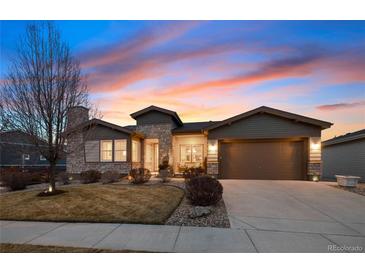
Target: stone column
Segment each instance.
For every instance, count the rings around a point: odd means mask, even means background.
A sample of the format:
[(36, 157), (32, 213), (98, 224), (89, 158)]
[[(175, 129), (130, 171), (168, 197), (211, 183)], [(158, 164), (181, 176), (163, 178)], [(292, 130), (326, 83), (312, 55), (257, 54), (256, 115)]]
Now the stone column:
[(309, 148), (309, 154), (308, 159), (307, 172), (309, 180), (317, 181), (320, 180), (322, 172), (321, 165), (322, 167), (321, 154), (321, 137), (310, 137), (308, 142)]
[(172, 152), (172, 125), (170, 124), (147, 124), (143, 125), (137, 125), (136, 131), (141, 133), (143, 134), (145, 139), (158, 139), (159, 141), (159, 164), (161, 164), (165, 156), (169, 157), (169, 161), (171, 162), (173, 157)]
[(207, 164), (207, 175), (213, 176), (214, 177), (218, 177), (219, 173), (219, 169), (218, 152), (218, 140), (213, 139), (209, 139), (211, 140), (208, 140), (208, 145)]

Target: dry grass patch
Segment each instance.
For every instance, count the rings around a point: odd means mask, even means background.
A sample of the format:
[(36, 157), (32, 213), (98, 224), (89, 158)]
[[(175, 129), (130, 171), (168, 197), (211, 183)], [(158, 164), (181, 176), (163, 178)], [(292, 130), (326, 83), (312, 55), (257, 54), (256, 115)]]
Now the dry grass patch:
[(124, 250), (114, 250), (104, 249), (88, 248), (74, 247), (52, 246), (33, 245), (27, 244), (0, 244), (0, 252), (3, 253), (125, 253), (134, 252), (136, 251)]
[(0, 220), (51, 221), (80, 222), (105, 222), (128, 223), (159, 224), (163, 224), (180, 203), (184, 195), (183, 191), (175, 187), (167, 186), (133, 186), (111, 185), (84, 185), (75, 187), (65, 187), (61, 189), (66, 191), (60, 195), (45, 197), (38, 197), (39, 190), (9, 193), (0, 196)]

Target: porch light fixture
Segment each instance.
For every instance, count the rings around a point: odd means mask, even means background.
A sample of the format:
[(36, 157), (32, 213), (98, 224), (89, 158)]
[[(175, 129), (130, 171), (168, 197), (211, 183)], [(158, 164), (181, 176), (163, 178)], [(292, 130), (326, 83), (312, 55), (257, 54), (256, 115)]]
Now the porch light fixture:
[(312, 181), (317, 182), (319, 181), (319, 176), (315, 175), (312, 176)]
[(320, 143), (311, 143), (311, 149), (314, 150), (319, 150), (320, 148)]
[(216, 140), (208, 140), (208, 151), (211, 153), (216, 153), (218, 149), (218, 141)]

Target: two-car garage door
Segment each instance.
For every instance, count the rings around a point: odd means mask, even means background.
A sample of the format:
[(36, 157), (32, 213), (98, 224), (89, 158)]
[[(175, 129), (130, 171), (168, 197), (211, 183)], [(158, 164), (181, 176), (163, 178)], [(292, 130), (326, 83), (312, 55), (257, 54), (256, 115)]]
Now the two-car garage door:
[(229, 179), (269, 179), (274, 180), (278, 179), (285, 180), (301, 180), (305, 178), (306, 171), (305, 146), (304, 141), (292, 141), (281, 140), (277, 141), (250, 141), (222, 142), (220, 145), (220, 160), (219, 171), (222, 178)]

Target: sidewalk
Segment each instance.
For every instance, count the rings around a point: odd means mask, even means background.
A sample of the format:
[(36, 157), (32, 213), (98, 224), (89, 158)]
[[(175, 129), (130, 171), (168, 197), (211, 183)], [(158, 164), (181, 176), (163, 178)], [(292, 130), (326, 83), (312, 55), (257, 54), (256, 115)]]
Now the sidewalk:
[[(156, 225), (97, 223), (72, 223), (38, 222), (0, 221), (0, 243), (51, 245), (58, 246), (96, 248), (104, 249), (161, 252), (187, 252), (191, 253), (198, 252), (216, 253), (237, 252), (331, 252), (333, 246), (355, 246), (361, 248), (356, 252), (364, 252), (365, 246), (365, 236), (351, 235), (293, 232), (273, 230), (266, 230), (254, 228), (237, 219), (232, 219), (234, 228), (228, 229), (221, 228)], [(350, 252), (352, 251), (336, 249), (337, 252)]]
[(53, 245), (76, 247), (90, 247), (120, 250), (124, 249), (140, 251), (163, 252), (257, 252), (245, 231), (219, 228), (187, 227), (156, 225), (123, 224), (87, 223), (70, 223), (36, 222), (0, 221), (0, 243), (7, 243)]

